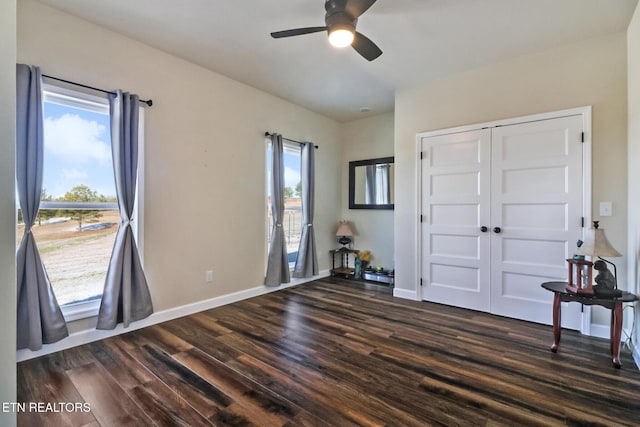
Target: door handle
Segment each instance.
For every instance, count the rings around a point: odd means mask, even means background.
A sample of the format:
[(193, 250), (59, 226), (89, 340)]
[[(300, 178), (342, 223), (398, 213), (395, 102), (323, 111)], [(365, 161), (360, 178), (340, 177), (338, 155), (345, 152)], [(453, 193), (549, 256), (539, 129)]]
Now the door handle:
[(500, 231), (502, 231), (500, 227), (495, 227), (494, 226), (493, 231), (498, 234), (502, 232)]
[(483, 233), (488, 231), (488, 227), (484, 226), (481, 226), (480, 229), (482, 233), (483, 231)]

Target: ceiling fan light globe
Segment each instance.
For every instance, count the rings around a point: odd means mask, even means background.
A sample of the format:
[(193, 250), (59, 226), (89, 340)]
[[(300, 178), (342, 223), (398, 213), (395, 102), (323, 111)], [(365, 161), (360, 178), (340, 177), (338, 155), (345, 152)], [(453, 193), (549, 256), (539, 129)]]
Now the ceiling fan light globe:
[(332, 46), (339, 48), (343, 48), (351, 45), (354, 39), (354, 35), (353, 31), (346, 29), (340, 28), (334, 30), (330, 32), (329, 36), (329, 40)]

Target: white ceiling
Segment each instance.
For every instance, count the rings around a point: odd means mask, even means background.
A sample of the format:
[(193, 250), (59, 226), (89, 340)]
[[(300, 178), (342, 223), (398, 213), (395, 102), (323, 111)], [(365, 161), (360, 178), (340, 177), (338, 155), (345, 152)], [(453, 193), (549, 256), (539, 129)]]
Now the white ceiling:
[[(625, 30), (638, 0), (379, 0), (359, 19), (358, 30), (377, 43), (384, 53), (376, 61), (368, 62), (350, 48), (339, 50), (330, 46), (325, 32), (275, 40), (270, 37), (270, 32), (292, 28), (324, 25), (324, 0), (39, 0), (44, 3), (115, 31), (182, 58), (340, 121), (345, 121), (394, 110), (394, 91), (417, 85), (456, 72), (563, 44)], [(370, 107), (371, 113), (360, 113), (361, 107)]]

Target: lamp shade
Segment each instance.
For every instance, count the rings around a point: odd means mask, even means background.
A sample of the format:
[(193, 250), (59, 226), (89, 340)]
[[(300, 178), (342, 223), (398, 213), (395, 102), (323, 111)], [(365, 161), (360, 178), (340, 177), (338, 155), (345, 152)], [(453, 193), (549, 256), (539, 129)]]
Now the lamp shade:
[(579, 255), (584, 255), (594, 257), (617, 257), (622, 256), (610, 243), (607, 238), (603, 229), (598, 228), (597, 222), (594, 222), (594, 228), (589, 229), (586, 231), (585, 238), (583, 245), (578, 248), (577, 253)]
[(354, 235), (353, 231), (348, 221), (341, 221), (338, 228), (336, 232), (336, 236), (346, 236), (350, 237)]

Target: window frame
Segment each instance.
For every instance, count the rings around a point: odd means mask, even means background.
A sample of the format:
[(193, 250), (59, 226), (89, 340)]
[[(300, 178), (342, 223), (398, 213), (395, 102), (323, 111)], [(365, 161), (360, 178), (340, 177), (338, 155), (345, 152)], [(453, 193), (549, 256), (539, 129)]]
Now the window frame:
[[(104, 96), (98, 96), (80, 88), (72, 89), (63, 84), (42, 83), (43, 103), (50, 102), (72, 107), (110, 115), (108, 98)], [(138, 171), (137, 188), (132, 221), (132, 228), (137, 245), (141, 262), (144, 266), (144, 247), (143, 243), (144, 217), (144, 203), (139, 202), (144, 198), (144, 108), (140, 104), (139, 109), (138, 142)], [(101, 297), (93, 300), (66, 304), (60, 306), (63, 316), (67, 322), (98, 316), (101, 301)], [(50, 201), (41, 201), (39, 209), (85, 209), (118, 210), (119, 206), (117, 202), (101, 202), (85, 203)]]

